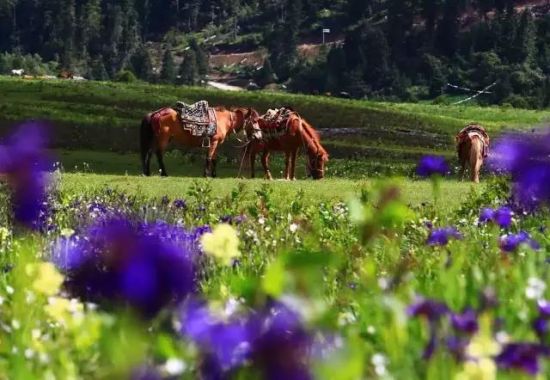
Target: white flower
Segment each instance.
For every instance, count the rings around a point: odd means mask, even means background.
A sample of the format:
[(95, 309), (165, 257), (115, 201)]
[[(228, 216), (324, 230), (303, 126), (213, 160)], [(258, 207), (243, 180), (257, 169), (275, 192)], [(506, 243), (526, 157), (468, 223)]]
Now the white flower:
[(374, 326), (368, 326), (367, 329), (367, 333), (371, 335), (374, 335), (376, 332), (376, 330)]
[(388, 363), (388, 362), (387, 358), (383, 355), (379, 353), (377, 353), (372, 356), (371, 361), (371, 362), (375, 368), (375, 372), (378, 376), (382, 376), (386, 375), (387, 372), (386, 367)]
[(186, 368), (186, 363), (181, 360), (177, 358), (169, 358), (163, 366), (166, 373), (171, 376), (178, 376), (182, 374), (185, 370)]
[(34, 357), (35, 353), (32, 349), (29, 348), (24, 351), (24, 355), (26, 359), (32, 359)]
[(266, 221), (266, 219), (262, 216), (260, 216), (258, 220), (258, 222), (260, 225), (264, 225)]
[(536, 300), (540, 300), (543, 298), (545, 290), (546, 290), (546, 284), (541, 280), (537, 278), (533, 277), (532, 277), (528, 279), (528, 283), (527, 287), (525, 291), (526, 297), (529, 299)]
[(295, 232), (299, 229), (299, 225), (295, 223), (292, 223), (289, 227), (290, 232), (293, 233), (297, 233)]

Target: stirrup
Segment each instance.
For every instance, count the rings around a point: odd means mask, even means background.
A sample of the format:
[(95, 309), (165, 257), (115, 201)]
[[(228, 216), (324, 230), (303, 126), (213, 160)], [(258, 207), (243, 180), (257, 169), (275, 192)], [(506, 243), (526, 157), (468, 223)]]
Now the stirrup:
[(202, 148), (210, 148), (211, 144), (210, 143), (210, 138), (208, 137), (203, 137), (201, 145)]

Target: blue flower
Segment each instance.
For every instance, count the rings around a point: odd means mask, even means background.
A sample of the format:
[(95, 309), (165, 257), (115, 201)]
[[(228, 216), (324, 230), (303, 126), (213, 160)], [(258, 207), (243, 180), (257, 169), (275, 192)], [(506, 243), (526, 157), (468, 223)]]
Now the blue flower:
[(540, 245), (533, 239), (530, 236), (527, 232), (522, 231), (521, 233), (515, 234), (505, 235), (500, 238), (499, 244), (502, 251), (508, 253), (514, 252), (523, 244), (529, 245), (532, 249), (536, 250), (540, 248)]
[(308, 379), (313, 378), (308, 366), (309, 356), (313, 341), (310, 335), (303, 326), (299, 316), (282, 304), (276, 303), (246, 317), (227, 322), (222, 322), (211, 314), (205, 305), (195, 300), (190, 300), (183, 306), (180, 316), (180, 333), (194, 341), (199, 347), (203, 356), (201, 372), (205, 378), (222, 378), (230, 371), (239, 368), (247, 361), (262, 374), (264, 379)]
[(474, 310), (470, 309), (466, 309), (463, 313), (451, 314), (451, 323), (454, 329), (461, 332), (468, 334), (474, 334), (478, 331), (479, 327), (477, 318), (477, 314)]
[(502, 228), (508, 228), (511, 226), (512, 222), (513, 211), (508, 206), (503, 206), (498, 209), (494, 210), (489, 208), (485, 208), (481, 210), (479, 220), (480, 223), (484, 223), (493, 222)]
[(504, 137), (496, 145), (489, 163), (494, 170), (504, 172), (511, 175), (513, 183), (513, 192), (516, 199), (523, 205), (529, 207), (535, 207), (541, 204), (550, 202), (550, 168), (550, 131), (544, 131), (543, 133), (534, 135), (520, 134), (511, 134)]
[(446, 228), (435, 229), (430, 232), (427, 240), (427, 244), (434, 246), (440, 245), (438, 246), (444, 246), (448, 244), (451, 238), (457, 239), (461, 239), (462, 236), (455, 227), (448, 227)]
[(66, 275), (65, 288), (71, 295), (96, 302), (123, 302), (129, 304), (145, 318), (152, 318), (164, 307), (181, 301), (195, 290), (195, 277), (194, 252), (189, 252), (185, 239), (181, 241), (170, 234), (172, 226), (155, 224), (136, 227), (127, 219), (109, 219), (100, 221), (88, 228), (82, 236), (60, 239), (52, 246), (52, 260)]
[(185, 303), (180, 312), (180, 333), (192, 339), (201, 349), (203, 353), (215, 359), (216, 367), (218, 367), (223, 371), (228, 371), (243, 364), (250, 354), (250, 344), (252, 340), (252, 336), (247, 321), (222, 322), (214, 317), (208, 309), (207, 305), (191, 298)]
[(433, 175), (439, 175), (444, 176), (450, 173), (449, 167), (444, 158), (440, 156), (423, 156), (418, 164), (416, 171), (417, 175), (424, 177), (429, 177)]
[(5, 176), (11, 191), (11, 202), (13, 215), (16, 221), (28, 228), (36, 230), (41, 229), (44, 217), (48, 211), (47, 202), (48, 173), (52, 170), (51, 160), (46, 152), (47, 139), (45, 127), (40, 124), (29, 122), (18, 127), (16, 131), (6, 139), (5, 145), (0, 146), (0, 175)]
[(186, 200), (179, 199), (175, 199), (172, 204), (173, 204), (174, 207), (178, 209), (184, 209), (188, 206), (187, 205), (185, 201)]
[(548, 356), (548, 349), (546, 349), (542, 346), (536, 343), (521, 343), (511, 343), (504, 346), (501, 353), (495, 358), (495, 361), (499, 367), (507, 369), (513, 369), (520, 370), (531, 375), (535, 375), (540, 371), (539, 361), (539, 357), (543, 355)]
[(427, 299), (421, 298), (412, 304), (407, 308), (407, 314), (412, 317), (423, 316), (431, 321), (436, 321), (449, 312), (447, 305), (438, 301)]

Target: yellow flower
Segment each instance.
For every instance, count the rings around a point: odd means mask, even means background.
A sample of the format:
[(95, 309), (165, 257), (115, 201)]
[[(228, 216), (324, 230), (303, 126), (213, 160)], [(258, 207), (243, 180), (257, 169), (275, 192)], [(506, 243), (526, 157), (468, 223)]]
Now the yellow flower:
[(78, 326), (80, 325), (84, 316), (83, 314), (84, 308), (83, 304), (74, 299), (70, 300), (62, 297), (49, 297), (47, 305), (43, 308), (48, 316), (59, 323), (65, 326), (73, 325)]
[(63, 276), (59, 273), (53, 264), (43, 262), (45, 263), (28, 264), (26, 267), (26, 274), (33, 279), (32, 288), (37, 292), (49, 296), (56, 294), (64, 280)]
[(459, 373), (455, 376), (455, 380), (492, 380), (496, 379), (497, 370), (496, 365), (492, 359), (488, 358), (483, 358), (476, 361), (469, 361), (465, 363), (463, 371)]
[(70, 317), (70, 311), (71, 303), (68, 299), (60, 297), (50, 297), (48, 300), (48, 304), (44, 307), (45, 311), (49, 317), (58, 322), (65, 325)]
[(213, 229), (212, 233), (207, 233), (202, 236), (201, 241), (202, 247), (205, 253), (216, 258), (226, 265), (231, 265), (233, 259), (240, 256), (239, 245), (239, 241), (236, 230), (228, 224), (220, 224)]

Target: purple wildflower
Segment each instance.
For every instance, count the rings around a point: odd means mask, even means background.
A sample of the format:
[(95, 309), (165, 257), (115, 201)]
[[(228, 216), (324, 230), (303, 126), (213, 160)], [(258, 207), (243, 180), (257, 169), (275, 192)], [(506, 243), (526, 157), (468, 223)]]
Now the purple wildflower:
[(451, 238), (457, 239), (461, 239), (462, 236), (455, 227), (448, 227), (446, 228), (435, 229), (430, 232), (427, 240), (427, 244), (433, 246), (444, 246), (448, 244)]
[(178, 209), (185, 209), (187, 206), (186, 202), (184, 200), (180, 199), (175, 199), (172, 204), (173, 204), (174, 207)]
[(111, 219), (90, 226), (80, 238), (73, 237), (68, 240), (60, 240), (53, 246), (52, 259), (66, 275), (65, 286), (68, 292), (83, 299), (97, 302), (114, 301), (122, 301), (130, 305), (146, 318), (154, 317), (161, 309), (170, 304), (183, 300), (186, 296), (194, 291), (195, 281), (193, 254), (181, 242), (165, 239), (156, 231), (135, 228), (127, 219)]
[(499, 367), (507, 369), (514, 369), (523, 371), (531, 375), (536, 375), (539, 371), (539, 356), (544, 355), (549, 355), (546, 349), (540, 345), (535, 343), (511, 343), (504, 346), (502, 351), (495, 359), (495, 361)]
[(510, 253), (514, 252), (523, 244), (528, 244), (531, 248), (536, 250), (540, 248), (540, 245), (533, 239), (530, 236), (527, 232), (522, 231), (521, 233), (515, 234), (505, 235), (501, 237), (499, 243), (500, 247), (503, 252)]
[(532, 325), (533, 329), (539, 338), (542, 339), (545, 337), (549, 329), (548, 322), (547, 318), (539, 317), (533, 321)]
[(480, 213), (479, 220), (480, 223), (487, 223), (493, 220), (495, 211), (493, 209), (489, 208), (483, 208)]
[(280, 304), (276, 304), (261, 311), (250, 315), (243, 319), (227, 322), (221, 322), (212, 315), (204, 305), (191, 299), (184, 306), (180, 315), (180, 333), (192, 340), (199, 346), (203, 355), (203, 361), (201, 371), (205, 377), (215, 377), (219, 378), (242, 365), (246, 361), (262, 373), (264, 379), (308, 379), (312, 378), (308, 365), (309, 353), (313, 341), (303, 326), (297, 314)]
[(538, 310), (540, 315), (545, 318), (550, 319), (550, 302), (544, 301), (539, 301), (538, 304)]
[(454, 329), (461, 332), (471, 335), (477, 332), (479, 328), (478, 320), (477, 319), (477, 315), (475, 311), (471, 309), (466, 309), (463, 313), (451, 314), (451, 323)]
[(535, 136), (523, 134), (521, 135), (510, 135), (506, 136), (497, 143), (494, 149), (490, 163), (493, 169), (510, 174), (514, 183), (513, 190), (516, 199), (522, 204), (531, 207), (550, 202), (550, 188), (547, 183), (550, 183), (550, 132), (546, 131)]
[(423, 316), (427, 318), (428, 320), (433, 321), (439, 320), (442, 316), (446, 315), (449, 311), (448, 307), (443, 303), (433, 300), (421, 298), (407, 308), (407, 314), (412, 317)]
[(163, 378), (162, 376), (156, 368), (150, 366), (144, 365), (138, 368), (134, 369), (130, 375), (130, 379), (133, 380), (162, 380)]
[(180, 312), (181, 334), (190, 338), (200, 347), (205, 354), (214, 358), (217, 365), (222, 371), (227, 371), (241, 365), (247, 359), (250, 354), (250, 343), (252, 339), (251, 332), (247, 325), (247, 321), (240, 321), (225, 323), (218, 320), (209, 312), (207, 305), (195, 300), (188, 300)]
[(506, 206), (501, 207), (501, 208), (494, 210), (490, 208), (485, 208), (481, 210), (479, 220), (480, 223), (484, 223), (493, 222), (502, 228), (509, 228), (512, 223), (513, 210)]
[(433, 175), (439, 175), (444, 176), (450, 173), (448, 164), (446, 162), (444, 157), (438, 156), (423, 156), (418, 164), (416, 171), (417, 175), (424, 177), (429, 177)]
[(6, 178), (11, 191), (12, 210), (15, 220), (28, 228), (37, 230), (41, 228), (40, 220), (47, 212), (47, 195), (48, 173), (52, 168), (51, 161), (45, 151), (47, 143), (46, 133), (43, 125), (35, 123), (27, 123), (18, 127), (14, 134), (7, 138), (4, 145), (0, 147), (0, 174)]

